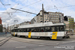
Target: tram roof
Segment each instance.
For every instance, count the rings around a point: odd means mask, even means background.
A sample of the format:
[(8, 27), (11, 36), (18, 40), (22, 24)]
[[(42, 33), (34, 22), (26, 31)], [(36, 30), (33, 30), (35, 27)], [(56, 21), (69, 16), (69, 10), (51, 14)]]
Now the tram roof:
[(64, 23), (59, 23), (53, 24), (52, 22), (49, 22), (45, 23), (36, 23), (34, 24), (22, 25), (17, 28), (25, 28), (36, 27), (48, 26), (52, 26), (59, 25), (64, 25)]

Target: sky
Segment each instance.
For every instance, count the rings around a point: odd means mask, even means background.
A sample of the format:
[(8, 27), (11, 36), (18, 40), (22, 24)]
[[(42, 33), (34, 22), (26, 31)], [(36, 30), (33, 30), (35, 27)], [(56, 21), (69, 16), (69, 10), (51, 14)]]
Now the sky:
[(22, 10), (32, 12), (38, 14), (42, 8), (42, 3), (44, 6), (45, 11), (50, 12), (60, 12), (64, 14), (64, 16), (70, 16), (74, 18), (75, 20), (75, 0), (0, 0), (0, 16), (2, 19), (2, 21), (3, 25), (7, 25), (5, 24), (9, 25), (18, 24), (22, 22), (29, 21), (36, 16), (35, 14), (31, 14), (24, 12), (23, 12), (16, 10), (12, 10), (11, 8), (19, 9)]

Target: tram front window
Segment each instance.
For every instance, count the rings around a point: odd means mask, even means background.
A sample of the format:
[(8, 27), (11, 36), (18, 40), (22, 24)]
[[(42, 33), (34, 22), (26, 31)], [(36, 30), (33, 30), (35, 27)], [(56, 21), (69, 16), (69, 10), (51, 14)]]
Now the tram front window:
[(64, 31), (64, 26), (61, 26), (60, 29), (60, 31)]

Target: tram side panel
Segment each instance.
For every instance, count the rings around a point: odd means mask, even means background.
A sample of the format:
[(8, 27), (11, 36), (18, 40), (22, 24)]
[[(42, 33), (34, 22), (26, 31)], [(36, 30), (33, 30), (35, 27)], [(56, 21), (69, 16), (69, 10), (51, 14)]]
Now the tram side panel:
[(29, 32), (12, 32), (11, 34), (15, 36), (15, 35), (20, 36), (27, 36), (28, 38), (28, 35), (31, 36), (34, 37), (32, 36), (39, 37), (50, 37), (51, 39), (56, 38), (54, 39), (63, 38), (61, 37), (65, 36), (64, 30), (63, 32), (31, 32), (32, 33), (29, 35), (29, 33)]

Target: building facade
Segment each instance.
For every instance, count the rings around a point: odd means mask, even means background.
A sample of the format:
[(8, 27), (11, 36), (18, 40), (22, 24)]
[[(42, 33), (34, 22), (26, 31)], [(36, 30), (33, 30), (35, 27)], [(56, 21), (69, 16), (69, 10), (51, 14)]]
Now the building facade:
[(74, 23), (74, 31), (75, 29), (75, 21)]
[(23, 22), (19, 24), (19, 26), (22, 25), (32, 24), (31, 23), (30, 21), (25, 21), (27, 22)]
[(74, 29), (74, 18), (73, 18), (70, 16), (64, 16), (64, 22), (66, 26), (66, 30), (69, 31), (71, 31), (71, 33)]
[(31, 24), (36, 23), (48, 22), (57, 23), (63, 23), (64, 21), (64, 14), (59, 12), (48, 12), (44, 11), (43, 4), (42, 6), (42, 10), (31, 20)]
[(7, 32), (12, 32), (10, 31), (16, 28), (18, 28), (19, 24), (15, 24), (15, 25), (8, 26), (7, 28)]
[(1, 17), (0, 18), (0, 32), (3, 32), (3, 27)]
[(3, 32), (6, 32), (6, 28), (4, 26), (3, 28)]
[[(34, 23), (42, 23), (44, 20), (44, 22), (48, 22), (59, 23), (63, 23), (64, 21), (64, 14), (59, 12), (44, 12), (44, 17), (41, 17), (43, 16), (39, 13), (40, 14), (36, 14), (38, 15), (34, 17), (31, 21), (32, 25)], [(40, 10), (40, 12), (41, 12), (41, 11)]]
[(74, 30), (74, 18), (69, 18), (69, 28), (72, 30)]

